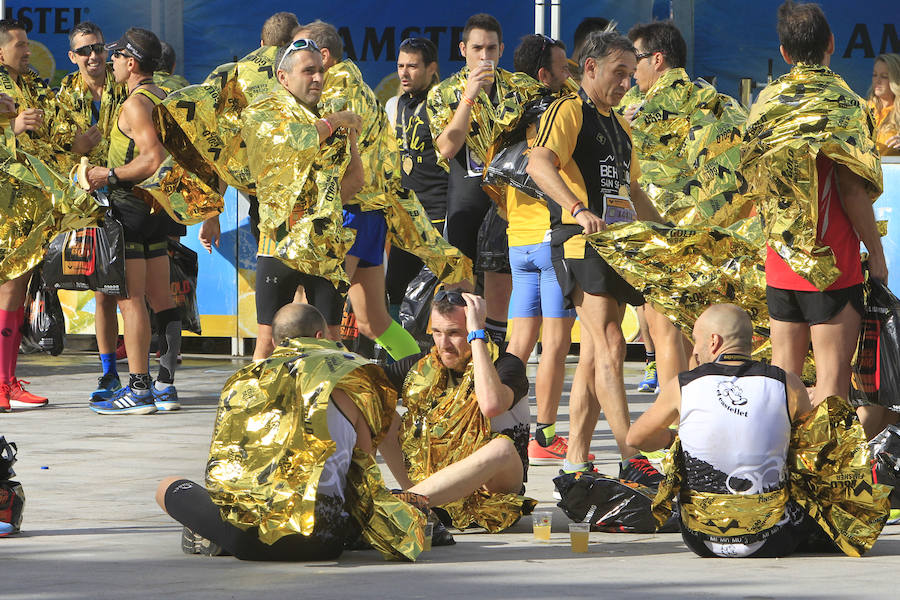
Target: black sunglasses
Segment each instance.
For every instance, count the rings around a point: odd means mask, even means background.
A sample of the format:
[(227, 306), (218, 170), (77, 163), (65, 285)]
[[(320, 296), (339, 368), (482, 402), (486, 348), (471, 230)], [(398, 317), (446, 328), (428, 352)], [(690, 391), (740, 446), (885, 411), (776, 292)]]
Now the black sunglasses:
[(652, 52), (639, 53), (635, 53), (636, 61), (639, 61), (645, 58), (651, 57), (651, 56), (656, 53), (651, 51)]
[(76, 55), (87, 57), (94, 53), (99, 55), (105, 53), (105, 45), (102, 43), (95, 43), (82, 46), (73, 50)]
[(465, 307), (466, 306), (466, 302), (461, 293), (457, 291), (441, 289), (434, 295), (434, 301), (440, 302), (445, 301), (453, 305)]
[(113, 52), (112, 56), (115, 57), (134, 58), (133, 56), (121, 50), (117, 50)]

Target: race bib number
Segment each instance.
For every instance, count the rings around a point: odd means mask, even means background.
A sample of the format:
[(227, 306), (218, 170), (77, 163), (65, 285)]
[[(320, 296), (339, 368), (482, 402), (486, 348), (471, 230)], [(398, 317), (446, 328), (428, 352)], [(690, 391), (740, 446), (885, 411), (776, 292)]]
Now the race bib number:
[(610, 194), (604, 194), (602, 220), (608, 225), (623, 222), (632, 222), (636, 220), (636, 212), (632, 203), (629, 198), (622, 196)]

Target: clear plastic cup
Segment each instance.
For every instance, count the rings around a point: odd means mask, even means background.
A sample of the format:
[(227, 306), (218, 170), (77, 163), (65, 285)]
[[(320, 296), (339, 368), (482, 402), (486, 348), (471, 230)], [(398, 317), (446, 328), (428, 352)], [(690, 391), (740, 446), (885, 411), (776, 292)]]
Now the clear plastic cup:
[(585, 523), (581, 522), (575, 523), (569, 523), (570, 542), (572, 551), (576, 553), (588, 553), (588, 548), (590, 527), (590, 523)]
[(551, 532), (552, 522), (552, 511), (537, 511), (532, 514), (534, 538), (540, 541), (549, 541)]

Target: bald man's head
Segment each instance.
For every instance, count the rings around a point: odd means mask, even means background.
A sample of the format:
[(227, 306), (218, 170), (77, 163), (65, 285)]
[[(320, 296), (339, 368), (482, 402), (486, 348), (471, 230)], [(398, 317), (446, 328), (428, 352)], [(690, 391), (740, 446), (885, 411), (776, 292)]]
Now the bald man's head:
[(303, 337), (324, 337), (327, 329), (327, 325), (323, 316), (315, 307), (307, 304), (291, 303), (278, 310), (273, 319), (272, 326), (273, 341), (277, 344), (288, 338)]
[(695, 344), (694, 352), (700, 364), (714, 361), (718, 355), (724, 352), (731, 352), (749, 354), (752, 348), (753, 327), (748, 313), (739, 306), (732, 304), (717, 304), (709, 307), (703, 312), (694, 325), (693, 334)]

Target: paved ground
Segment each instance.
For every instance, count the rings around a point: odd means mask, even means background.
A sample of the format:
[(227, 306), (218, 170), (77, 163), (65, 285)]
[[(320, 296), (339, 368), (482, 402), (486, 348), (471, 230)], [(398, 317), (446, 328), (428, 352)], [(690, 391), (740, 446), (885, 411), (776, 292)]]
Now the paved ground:
[[(177, 474), (201, 480), (219, 391), (227, 376), (245, 361), (187, 358), (177, 377), (184, 410), (178, 413), (104, 418), (88, 411), (86, 399), (97, 377), (97, 358), (82, 353), (58, 357), (36, 356), (21, 357), (19, 375), (33, 382), (29, 389), (52, 397), (48, 409), (0, 414), (0, 434), (19, 444), (20, 452), (16, 470), (28, 496), (22, 534), (0, 540), (0, 598), (126, 598), (166, 596), (178, 598), (467, 598), (679, 598), (683, 597), (764, 598), (879, 598), (894, 594), (893, 573), (900, 565), (900, 527), (888, 527), (870, 555), (862, 559), (806, 555), (777, 560), (703, 560), (686, 550), (678, 534), (639, 535), (591, 533), (588, 555), (570, 553), (565, 516), (556, 508), (551, 543), (534, 543), (528, 522), (503, 535), (457, 534), (458, 544), (424, 553), (417, 563), (385, 563), (375, 551), (345, 553), (338, 562), (302, 564), (264, 564), (182, 555), (179, 545), (181, 527), (161, 512), (152, 500), (156, 484), (163, 476)], [(555, 508), (552, 496), (553, 467), (532, 467), (527, 492), (544, 506)], [(592, 441), (601, 471), (615, 473), (614, 443), (602, 422)], [(627, 363), (626, 376), (633, 419), (647, 407), (653, 396), (633, 392), (641, 373), (641, 364)], [(567, 408), (564, 402), (560, 412), (560, 430), (564, 434)]]

